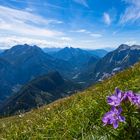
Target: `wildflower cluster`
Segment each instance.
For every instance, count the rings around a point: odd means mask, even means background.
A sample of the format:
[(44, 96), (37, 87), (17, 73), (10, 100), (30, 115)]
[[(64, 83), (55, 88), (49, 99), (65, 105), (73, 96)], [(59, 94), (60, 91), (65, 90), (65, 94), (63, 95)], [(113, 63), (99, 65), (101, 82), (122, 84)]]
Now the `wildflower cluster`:
[(140, 107), (140, 95), (137, 94), (132, 92), (133, 91), (129, 91), (123, 92), (117, 88), (115, 89), (115, 93), (112, 95), (108, 97), (107, 98), (107, 103), (111, 106), (111, 110), (104, 115), (102, 119), (102, 120), (105, 126), (106, 125), (111, 124), (116, 129), (118, 126), (119, 122), (125, 122), (125, 117), (124, 117), (121, 115), (122, 111), (122, 109), (121, 104), (124, 103), (129, 102), (132, 104), (130, 105), (135, 105), (136, 107)]

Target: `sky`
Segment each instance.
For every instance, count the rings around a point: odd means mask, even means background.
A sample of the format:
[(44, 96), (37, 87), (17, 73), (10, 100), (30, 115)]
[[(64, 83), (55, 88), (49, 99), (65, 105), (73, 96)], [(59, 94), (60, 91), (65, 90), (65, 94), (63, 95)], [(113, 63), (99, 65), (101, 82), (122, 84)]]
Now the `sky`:
[(46, 47), (62, 47), (69, 46), (81, 48), (97, 49), (106, 47), (115, 48), (122, 44), (126, 44), (131, 45), (136, 44), (140, 44), (140, 0), (0, 0), (0, 47), (2, 49), (11, 47), (17, 44), (22, 44), (37, 45), (43, 48)]

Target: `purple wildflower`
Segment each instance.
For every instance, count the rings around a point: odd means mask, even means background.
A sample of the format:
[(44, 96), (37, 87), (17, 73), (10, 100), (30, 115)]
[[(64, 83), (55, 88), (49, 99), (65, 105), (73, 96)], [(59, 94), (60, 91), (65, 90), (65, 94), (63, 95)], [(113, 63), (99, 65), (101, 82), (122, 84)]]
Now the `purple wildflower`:
[(123, 97), (124, 100), (129, 100), (132, 104), (136, 104), (134, 105), (140, 106), (140, 95), (136, 94), (131, 91), (127, 91), (127, 93), (126, 91)]
[(134, 100), (136, 95), (132, 92), (134, 91), (128, 91), (124, 93), (123, 100), (130, 100), (128, 101), (133, 102), (133, 100)]
[(113, 126), (115, 130), (118, 126), (119, 121), (120, 122), (124, 122), (125, 120), (125, 119), (122, 115), (121, 117), (122, 108), (121, 107), (118, 109), (117, 109), (114, 107), (112, 107), (110, 111), (105, 114), (102, 119), (102, 120), (104, 124), (105, 125), (110, 124), (114, 125)]
[(136, 96), (132, 97), (132, 103), (139, 107), (140, 107), (140, 95), (136, 94), (134, 95)]
[(108, 104), (112, 106), (119, 106), (123, 98), (122, 99), (123, 95), (122, 91), (120, 91), (117, 87), (115, 90), (115, 94), (113, 94), (113, 95), (108, 97), (107, 100)]
[(140, 107), (140, 95), (139, 94), (135, 95), (137, 96), (137, 103)]

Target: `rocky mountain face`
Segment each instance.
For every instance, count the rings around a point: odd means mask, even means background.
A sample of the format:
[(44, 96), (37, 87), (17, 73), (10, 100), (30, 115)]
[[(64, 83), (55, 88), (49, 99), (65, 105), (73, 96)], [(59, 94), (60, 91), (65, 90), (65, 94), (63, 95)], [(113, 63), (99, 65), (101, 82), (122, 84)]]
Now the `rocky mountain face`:
[[(95, 72), (96, 74), (98, 73), (100, 74), (96, 77), (98, 78), (101, 76), (99, 75), (104, 76), (106, 74), (112, 74), (118, 71), (120, 71), (130, 66), (131, 66), (137, 62), (140, 61), (140, 46), (138, 45), (129, 46), (124, 44), (123, 44), (119, 46), (115, 51), (111, 52), (102, 59), (96, 64)], [(99, 67), (99, 66), (103, 66), (104, 67)]]
[(113, 75), (117, 72), (129, 67), (130, 66), (131, 66), (137, 62), (140, 61), (140, 46), (138, 45), (129, 46), (124, 44), (122, 44), (115, 50), (111, 52), (110, 52), (96, 63), (97, 64), (94, 64), (91, 62), (88, 68), (86, 68), (83, 72), (79, 74), (79, 80), (80, 82), (82, 78), (83, 80), (81, 81), (86, 81), (90, 83), (93, 83), (98, 81), (102, 81), (104, 79), (109, 77)]

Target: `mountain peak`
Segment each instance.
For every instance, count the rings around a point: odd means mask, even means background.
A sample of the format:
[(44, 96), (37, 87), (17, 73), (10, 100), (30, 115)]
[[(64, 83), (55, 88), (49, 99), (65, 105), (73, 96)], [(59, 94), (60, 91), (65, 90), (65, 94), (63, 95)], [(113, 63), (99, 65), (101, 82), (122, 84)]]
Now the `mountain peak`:
[(25, 61), (30, 59), (31, 61), (31, 57), (34, 62), (37, 61), (35, 62), (40, 61), (37, 59), (46, 60), (47, 58), (50, 59), (52, 58), (47, 54), (44, 53), (42, 49), (34, 45), (35, 46), (31, 46), (27, 44), (23, 44), (25, 45), (16, 45), (9, 49), (4, 51), (1, 55), (1, 58), (3, 58), (12, 64), (16, 65), (24, 63)]
[(22, 45), (16, 45), (14, 46), (10, 49), (9, 50), (21, 51), (19, 50), (23, 51), (21, 50), (34, 50), (32, 49), (36, 50), (40, 50), (41, 52), (41, 48), (37, 47), (39, 46), (33, 45), (33, 46), (26, 44)]
[(4, 51), (2, 55), (8, 55), (9, 57), (9, 55), (13, 56), (17, 56), (18, 54), (18, 56), (25, 55), (28, 53), (31, 53), (29, 54), (34, 53), (44, 53), (42, 50), (42, 49), (35, 45), (33, 46), (27, 45), (29, 44), (26, 44), (22, 45), (16, 45), (9, 49)]
[(132, 45), (131, 48), (131, 50), (140, 50), (140, 45)]
[(77, 49), (72, 47), (66, 46), (68, 47), (66, 47), (61, 50), (72, 50)]
[(122, 50), (129, 49), (131, 47), (126, 44), (121, 44), (118, 48), (118, 50)]
[(118, 50), (122, 50), (120, 51), (129, 49), (132, 50), (140, 50), (140, 45), (134, 45), (130, 46), (126, 44), (123, 44), (119, 46), (118, 49)]
[(84, 52), (84, 53), (88, 51), (84, 50), (83, 50), (79, 48), (67, 47), (66, 47), (61, 50), (60, 51), (64, 52), (62, 51), (70, 53), (75, 53)]

